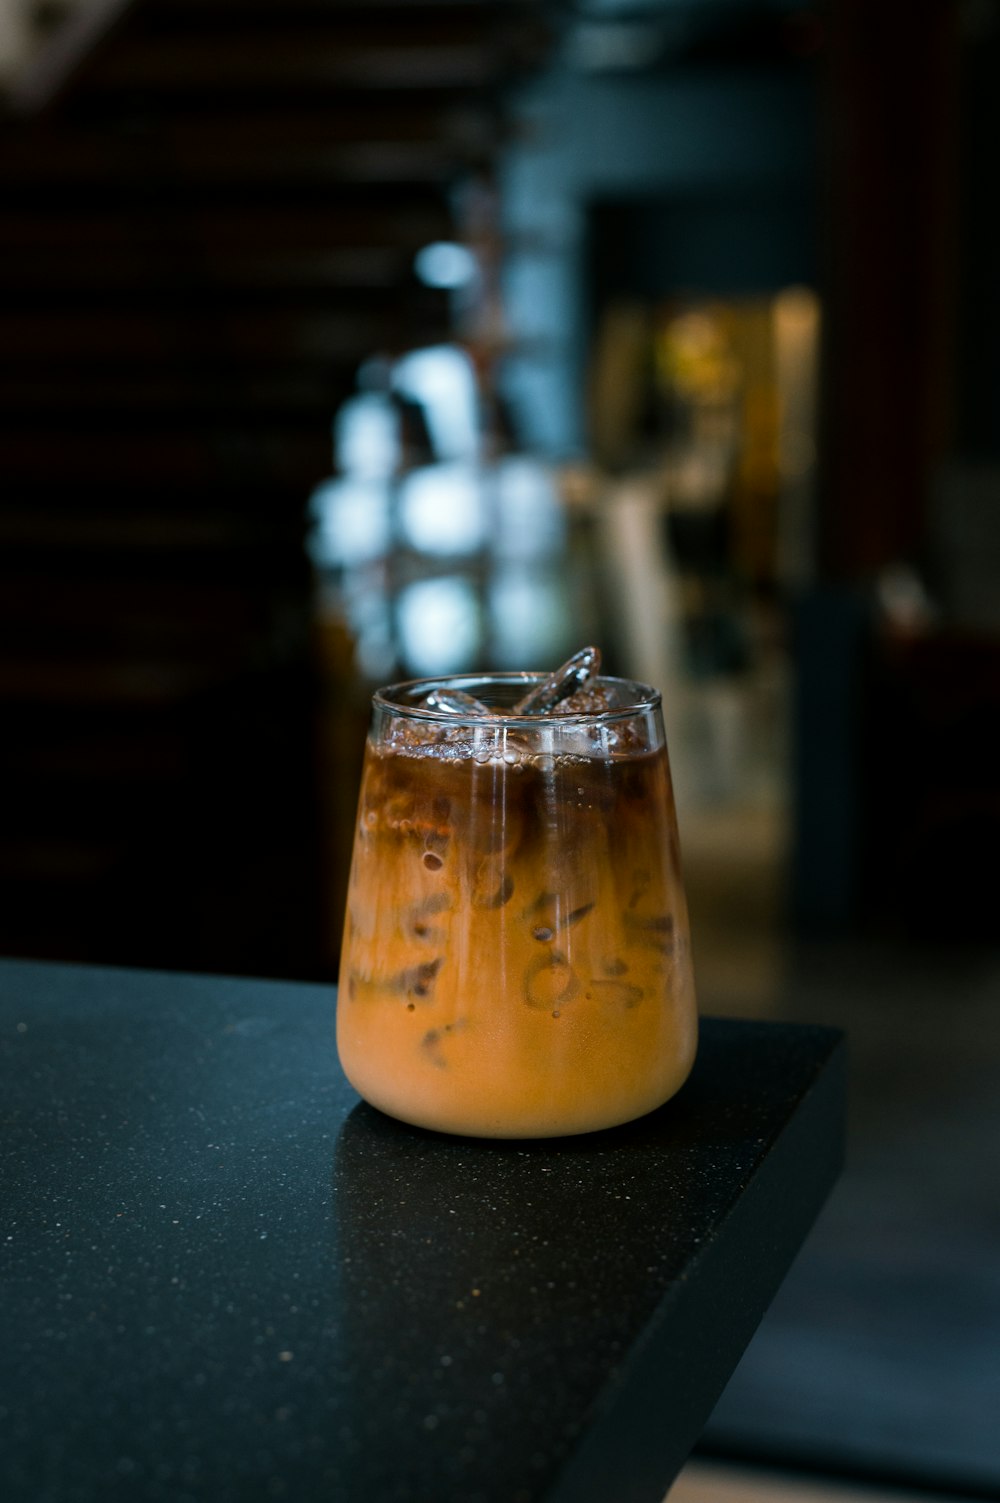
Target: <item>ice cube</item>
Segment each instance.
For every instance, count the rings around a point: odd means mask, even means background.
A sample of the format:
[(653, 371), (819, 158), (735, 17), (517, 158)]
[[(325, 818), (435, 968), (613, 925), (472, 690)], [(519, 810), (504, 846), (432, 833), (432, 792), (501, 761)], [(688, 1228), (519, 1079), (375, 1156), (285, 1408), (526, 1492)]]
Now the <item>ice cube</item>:
[(400, 971), (387, 978), (382, 984), (386, 990), (406, 996), (412, 1006), (415, 1000), (425, 1002), (431, 994), (435, 979), (443, 963), (443, 956), (439, 956), (434, 959)]
[(594, 979), (588, 985), (587, 995), (598, 1001), (602, 1006), (618, 1008), (624, 1010), (630, 1010), (641, 1002), (644, 994), (641, 987), (618, 980), (606, 980)]
[(521, 915), (529, 920), (533, 937), (543, 943), (550, 942), (557, 933), (573, 927), (584, 919), (593, 909), (596, 903), (592, 900), (575, 903), (562, 894), (546, 891), (539, 894)]
[(612, 693), (606, 686), (597, 684), (587, 684), (571, 694), (558, 705), (557, 710), (558, 715), (598, 715), (614, 708)]
[(472, 696), (460, 690), (448, 688), (430, 690), (421, 703), (423, 707), (455, 715), (489, 716), (493, 713), (487, 706)]
[(420, 1046), (422, 1051), (435, 1067), (442, 1069), (447, 1068), (447, 1060), (443, 1052), (442, 1047), (449, 1037), (462, 1030), (466, 1025), (466, 1021), (461, 1019), (436, 1028), (431, 1028), (423, 1035)]
[(582, 861), (577, 860), (572, 849), (564, 849), (551, 874), (561, 886), (541, 891), (519, 913), (537, 939), (547, 939), (579, 924), (594, 907), (595, 897), (594, 878)]
[(589, 646), (580, 650), (518, 701), (511, 712), (516, 716), (545, 714), (550, 712), (565, 699), (584, 686), (590, 678), (596, 676), (600, 672), (601, 654), (597, 647)]
[(550, 1010), (560, 1007), (574, 997), (579, 990), (579, 980), (564, 954), (559, 951), (552, 950), (538, 956), (526, 969), (524, 975), (524, 996), (528, 1006), (537, 1009)]
[(514, 893), (514, 881), (510, 874), (504, 870), (502, 853), (499, 858), (484, 858), (476, 867), (472, 890), (472, 902), (475, 907), (483, 909), (498, 909), (506, 905)]
[(627, 907), (634, 910), (649, 887), (652, 879), (651, 874), (647, 869), (640, 868), (633, 870), (631, 876), (631, 889)]
[(665, 955), (672, 954), (674, 947), (674, 920), (672, 914), (659, 914), (651, 916), (644, 916), (631, 911), (627, 911), (623, 914), (624, 926), (630, 943), (656, 950)]
[(405, 932), (413, 938), (426, 944), (441, 944), (445, 936), (445, 929), (431, 921), (451, 908), (451, 901), (446, 893), (439, 892), (415, 904), (407, 911), (404, 922)]

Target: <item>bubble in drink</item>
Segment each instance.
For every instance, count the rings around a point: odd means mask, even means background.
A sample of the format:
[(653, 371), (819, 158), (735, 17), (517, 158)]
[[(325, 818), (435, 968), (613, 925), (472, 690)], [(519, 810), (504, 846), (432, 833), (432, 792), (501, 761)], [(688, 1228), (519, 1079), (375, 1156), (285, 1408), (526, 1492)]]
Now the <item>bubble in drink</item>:
[(348, 1077), (365, 1098), (391, 1114), (435, 1130), (484, 1136), (524, 1137), (586, 1132), (629, 1120), (659, 1106), (681, 1086), (694, 1060), (697, 1021), (668, 762), (656, 697), (628, 710), (641, 687), (605, 679), (575, 692), (600, 697), (597, 717), (613, 712), (618, 735), (611, 741), (560, 720), (569, 695), (554, 716), (539, 713), (537, 730), (517, 724), (517, 755), (511, 760), (505, 716), (514, 715), (524, 676), (510, 675), (498, 703), (485, 679), (473, 691), (491, 706), (487, 741), (426, 740), (387, 733), (394, 719), (420, 712), (415, 690), (383, 691), (365, 758), (342, 959), (337, 1045)]

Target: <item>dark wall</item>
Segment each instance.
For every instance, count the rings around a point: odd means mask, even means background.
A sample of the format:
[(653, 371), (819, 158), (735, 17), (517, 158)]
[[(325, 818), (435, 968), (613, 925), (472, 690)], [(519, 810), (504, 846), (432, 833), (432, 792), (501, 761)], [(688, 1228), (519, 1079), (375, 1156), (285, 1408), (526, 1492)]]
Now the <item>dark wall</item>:
[(983, 12), (983, 24), (965, 36), (961, 56), (959, 125), (962, 155), (961, 162), (959, 230), (961, 251), (958, 288), (956, 446), (961, 451), (980, 457), (1000, 457), (1000, 196), (996, 185), (1000, 144), (1000, 6)]

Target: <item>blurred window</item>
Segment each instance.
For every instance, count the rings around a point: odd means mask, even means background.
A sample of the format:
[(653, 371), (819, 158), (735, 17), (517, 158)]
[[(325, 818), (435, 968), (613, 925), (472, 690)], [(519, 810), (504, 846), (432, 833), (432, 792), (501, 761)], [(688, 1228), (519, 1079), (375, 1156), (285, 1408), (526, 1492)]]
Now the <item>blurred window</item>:
[(418, 675), (435, 675), (459, 671), (475, 661), (481, 645), (482, 623), (475, 590), (469, 581), (457, 575), (413, 582), (400, 592), (397, 602), (397, 630), (401, 655), (409, 670)]

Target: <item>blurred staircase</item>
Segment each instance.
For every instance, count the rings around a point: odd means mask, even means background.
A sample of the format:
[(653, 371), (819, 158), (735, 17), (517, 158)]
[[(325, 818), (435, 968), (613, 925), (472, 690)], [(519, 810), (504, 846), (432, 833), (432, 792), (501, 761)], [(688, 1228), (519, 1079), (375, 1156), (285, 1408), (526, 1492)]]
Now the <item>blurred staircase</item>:
[(502, 140), (505, 87), (545, 53), (545, 28), (527, 0), (96, 0), (66, 13), (49, 6), (47, 36), (9, 90), (0, 133), (0, 952), (287, 975), (315, 974), (325, 952), (315, 822), (309, 582), (303, 551), (305, 501), (331, 465), (330, 421), (365, 358), (449, 337), (447, 296), (418, 284), (413, 254), (431, 240), (463, 238), (461, 185), (487, 176)]

